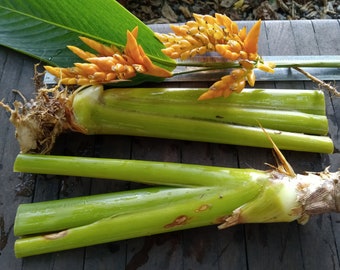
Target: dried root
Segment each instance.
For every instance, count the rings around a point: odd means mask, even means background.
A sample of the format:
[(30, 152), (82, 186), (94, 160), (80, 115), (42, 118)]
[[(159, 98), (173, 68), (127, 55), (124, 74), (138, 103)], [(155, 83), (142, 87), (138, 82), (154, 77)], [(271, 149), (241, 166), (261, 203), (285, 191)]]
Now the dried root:
[(307, 72), (302, 69), (298, 67), (294, 67), (294, 69), (298, 71), (304, 75), (315, 83), (317, 83), (321, 89), (325, 89), (326, 90), (332, 95), (336, 97), (340, 97), (340, 92), (338, 92), (336, 88), (330, 84), (327, 83), (319, 79), (308, 72)]
[(19, 143), (21, 152), (24, 153), (31, 152), (44, 154), (49, 153), (58, 135), (66, 130), (84, 131), (81, 127), (74, 125), (72, 119), (72, 113), (69, 107), (72, 96), (67, 93), (67, 89), (60, 91), (59, 86), (55, 86), (57, 87), (49, 89), (45, 88), (40, 88), (35, 99), (28, 101), (20, 94), (23, 98), (23, 102), (17, 101), (13, 103), (13, 109), (2, 101), (0, 103), (2, 107), (11, 113), (10, 120), (16, 129), (15, 135)]

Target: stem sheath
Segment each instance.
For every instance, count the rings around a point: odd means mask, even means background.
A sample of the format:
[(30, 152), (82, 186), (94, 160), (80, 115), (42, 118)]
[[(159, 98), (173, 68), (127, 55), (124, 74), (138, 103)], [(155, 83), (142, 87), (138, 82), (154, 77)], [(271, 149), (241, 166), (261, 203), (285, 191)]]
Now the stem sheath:
[(272, 146), (260, 126), (264, 128), (280, 149), (324, 153), (333, 153), (333, 141), (326, 135), (328, 131), (328, 123), (325, 111), (325, 102), (323, 92), (315, 90), (276, 90), (246, 89), (239, 94), (233, 94), (226, 99), (221, 98), (205, 101), (196, 100), (207, 89), (167, 89), (163, 88), (103, 89), (102, 85), (80, 88), (70, 95), (65, 91), (60, 92), (57, 87), (52, 91), (48, 89), (40, 89), (33, 106), (16, 102), (13, 109), (0, 102), (11, 114), (10, 120), (16, 126), (16, 136), (22, 152), (49, 153), (58, 135), (63, 132), (71, 130), (87, 134), (114, 134), (163, 138), (249, 146), (271, 148)]
[[(290, 176), (278, 171), (262, 171), (251, 169), (234, 169), (208, 166), (144, 161), (102, 159), (20, 154), (15, 162), (15, 170), (24, 172), (47, 173), (59, 172), (72, 175), (83, 176), (90, 172), (89, 177), (99, 177), (119, 179), (161, 185), (157, 187), (99, 195), (21, 205), (18, 210), (15, 222), (15, 234), (22, 237), (15, 242), (15, 252), (17, 257), (22, 257), (69, 249), (137, 237), (215, 224), (219, 224), (219, 228), (226, 228), (240, 223), (285, 222), (296, 220), (305, 223), (309, 215), (340, 210), (340, 174), (327, 172)], [(45, 167), (55, 167), (47, 171)], [(64, 166), (69, 167), (63, 171)]]
[[(233, 107), (225, 108), (225, 113), (219, 100), (215, 108), (215, 103), (202, 105), (196, 104), (186, 106), (185, 102), (177, 104), (159, 97), (155, 101), (151, 98), (138, 101), (123, 100), (124, 91), (118, 89), (105, 90), (100, 86), (93, 86), (79, 92), (74, 96), (72, 107), (76, 123), (86, 129), (86, 134), (118, 134), (188, 140), (271, 148), (271, 144), (256, 123), (260, 123), (267, 131), (280, 149), (328, 153), (333, 152), (333, 145), (331, 140), (325, 136), (306, 135), (299, 131), (299, 123), (306, 127), (303, 122), (312, 128), (315, 127), (318, 131), (309, 131), (308, 133), (318, 134), (327, 132), (327, 120), (325, 116), (310, 115), (305, 118), (301, 116), (305, 113), (287, 112), (287, 118), (285, 112), (275, 119), (273, 115), (281, 114), (274, 109), (267, 111), (267, 118), (265, 111), (260, 109), (256, 110), (251, 109), (244, 113), (248, 109)], [(297, 121), (295, 128), (296, 132), (289, 132), (294, 129), (291, 122), (287, 123), (286, 119), (296, 119), (298, 114), (305, 120)], [(306, 94), (318, 103), (323, 101), (316, 98), (320, 93), (310, 93)], [(149, 95), (162, 95), (162, 92), (150, 90)], [(250, 97), (246, 92), (245, 96), (240, 95), (241, 99), (245, 100)], [(249, 125), (233, 124), (238, 121)], [(281, 106), (289, 106), (288, 102)], [(321, 113), (322, 109), (316, 109)], [(265, 125), (270, 122), (269, 127)], [(170, 95), (170, 92), (163, 95)], [(227, 117), (231, 117), (230, 122)], [(229, 106), (226, 102), (225, 107)], [(259, 90), (261, 96), (262, 90)], [(274, 127), (278, 129), (269, 129)], [(256, 89), (252, 93), (256, 93)]]

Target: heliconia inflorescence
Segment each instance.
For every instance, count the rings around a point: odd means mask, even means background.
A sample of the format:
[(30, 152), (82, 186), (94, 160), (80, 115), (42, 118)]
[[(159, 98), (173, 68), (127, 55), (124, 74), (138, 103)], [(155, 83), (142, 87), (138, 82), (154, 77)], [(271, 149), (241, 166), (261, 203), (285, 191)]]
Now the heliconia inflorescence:
[[(195, 21), (189, 21), (183, 25), (172, 25), (171, 27), (174, 33), (166, 34), (155, 33), (156, 37), (164, 44), (163, 53), (173, 59), (179, 58), (183, 60), (201, 54), (216, 52), (228, 61), (238, 63), (240, 67), (233, 70), (211, 86), (208, 91), (200, 96), (199, 100), (209, 99), (222, 96), (227, 97), (233, 92), (241, 92), (247, 84), (254, 87), (255, 77), (254, 69), (257, 68), (263, 71), (273, 73), (275, 64), (270, 62), (265, 63), (258, 54), (258, 42), (261, 24), (261, 20), (257, 21), (248, 33), (245, 27), (239, 30), (238, 25), (225, 15), (216, 13), (215, 16), (193, 14)], [(121, 51), (113, 45), (107, 46), (91, 39), (82, 36), (81, 41), (99, 53), (97, 54), (90, 53), (74, 46), (67, 46), (72, 51), (87, 63), (75, 63), (75, 67), (67, 68), (45, 66), (46, 70), (60, 79), (61, 84), (91, 85), (113, 83), (133, 79), (138, 73), (165, 78), (176, 75), (171, 72), (154, 64), (136, 40), (138, 28), (127, 32), (127, 40), (125, 48)]]
[(62, 68), (49, 66), (45, 66), (46, 70), (60, 79), (62, 84), (72, 85), (73, 84), (81, 85), (113, 83), (119, 81), (128, 80), (136, 76), (136, 73), (140, 73), (160, 77), (170, 77), (172, 73), (167, 70), (153, 64), (142, 48), (137, 42), (136, 37), (137, 39), (138, 26), (132, 31), (127, 31), (127, 42), (123, 52), (113, 45), (107, 46), (102, 44), (94, 40), (85, 37), (81, 37), (81, 40), (87, 45), (99, 53), (98, 55), (84, 51), (77, 47), (73, 46), (68, 46), (69, 49), (83, 60), (88, 61), (85, 63), (75, 63), (75, 66), (70, 68)]
[(265, 63), (258, 54), (258, 42), (261, 24), (261, 20), (257, 21), (247, 34), (245, 26), (239, 30), (238, 25), (225, 15), (216, 13), (215, 16), (194, 14), (195, 21), (189, 21), (183, 25), (172, 25), (171, 28), (174, 33), (166, 34), (156, 34), (166, 47), (163, 51), (166, 55), (174, 59), (179, 58), (183, 60), (197, 55), (215, 51), (228, 61), (238, 62), (241, 67), (233, 70), (230, 74), (223, 77), (211, 86), (207, 92), (200, 96), (200, 100), (208, 99), (222, 96), (227, 97), (233, 92), (239, 92), (243, 90), (247, 81), (251, 87), (255, 85), (255, 78), (254, 69), (258, 68), (263, 71), (273, 73), (275, 64), (270, 62)]

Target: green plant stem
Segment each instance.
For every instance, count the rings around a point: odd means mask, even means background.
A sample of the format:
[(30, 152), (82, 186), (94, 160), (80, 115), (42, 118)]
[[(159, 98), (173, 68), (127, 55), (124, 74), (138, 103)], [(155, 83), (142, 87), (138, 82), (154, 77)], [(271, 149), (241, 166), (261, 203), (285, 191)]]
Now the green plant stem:
[[(20, 257), (98, 243), (176, 230), (221, 223), (223, 217), (239, 206), (254, 198), (262, 188), (262, 181), (266, 181), (268, 173), (251, 169), (246, 170), (163, 162), (154, 162), (130, 160), (120, 160), (39, 155), (19, 154), (14, 165), (16, 171), (27, 171), (45, 173), (55, 173), (69, 175), (76, 175), (80, 173), (89, 177), (110, 178), (152, 184), (162, 184), (164, 187), (155, 187), (138, 190), (60, 200), (30, 204), (24, 204), (19, 207), (15, 223), (15, 235), (21, 235), (51, 232), (67, 229), (67, 236), (62, 239), (49, 241), (48, 237), (24, 237), (16, 242), (16, 255)], [(179, 217), (187, 217), (187, 221), (177, 225), (172, 223)], [(45, 169), (50, 167), (49, 171), (41, 172)], [(85, 232), (87, 237), (80, 237)], [(128, 219), (130, 226), (127, 226)]]
[[(302, 68), (340, 68), (340, 57), (337, 55), (330, 55), (326, 56), (287, 56), (288, 59), (281, 59), (276, 56), (270, 56), (265, 57), (265, 61), (270, 61), (274, 62), (277, 68), (293, 68), (304, 75), (308, 78), (311, 79), (305, 72)], [(200, 56), (187, 61), (177, 61), (177, 67), (195, 67), (198, 69), (190, 69), (183, 71), (175, 71), (173, 74), (174, 77), (186, 74), (197, 73), (206, 71), (217, 70), (222, 70), (243, 67), (237, 62), (229, 62), (225, 60), (220, 56)], [(315, 82), (315, 78), (311, 80)], [(335, 92), (331, 90), (330, 93)]]
[(149, 209), (165, 207), (171, 203), (180, 202), (184, 199), (188, 201), (192, 199), (195, 200), (201, 195), (212, 190), (208, 187), (169, 188), (171, 187), (152, 187), (136, 190), (126, 191), (88, 196), (52, 201), (48, 201), (31, 204), (21, 204), (18, 208), (15, 222), (14, 233), (17, 236), (46, 233), (53, 232), (90, 224), (104, 218), (113, 216), (124, 215), (135, 213)]
[[(246, 107), (262, 109), (295, 111), (319, 115), (325, 115), (325, 101), (323, 91), (313, 90), (289, 89), (268, 89), (246, 88), (240, 93), (231, 94), (228, 98), (219, 98), (202, 101), (196, 101), (199, 96), (208, 90), (207, 88), (166, 88), (159, 87), (155, 88), (129, 88), (105, 89), (105, 95), (113, 95), (106, 101), (116, 103), (115, 98), (120, 102), (136, 101), (153, 103), (149, 105), (166, 104), (164, 103), (175, 104), (186, 104), (205, 107), (210, 106), (221, 110), (226, 107), (233, 106), (242, 108)], [(139, 106), (135, 104), (133, 106)]]
[[(331, 60), (329, 56), (321, 56), (325, 59), (312, 59), (316, 56), (310, 56), (311, 59), (304, 59), (309, 56), (301, 56), (304, 58), (299, 60), (300, 56), (294, 56), (295, 59), (291, 59), (285, 60), (283, 59), (273, 60), (276, 65), (276, 68), (291, 68), (295, 67), (306, 68), (340, 68), (340, 57), (337, 55), (333, 55)], [(197, 67), (202, 67), (218, 69), (238, 68), (242, 66), (236, 62), (232, 62), (224, 61), (220, 56), (212, 57), (202, 57), (198, 57), (199, 61), (194, 59), (191, 61), (179, 61), (175, 64), (178, 66)], [(271, 58), (269, 56), (268, 61), (271, 61)], [(222, 59), (219, 62), (218, 59)]]
[[(225, 177), (233, 179), (235, 176), (239, 176), (242, 172), (246, 175), (250, 174), (258, 175), (259, 171), (251, 169), (237, 169), (197, 165), (193, 164), (180, 164), (169, 162), (153, 162), (138, 160), (133, 160), (81, 157), (29, 154), (18, 154), (14, 164), (14, 171), (19, 172), (26, 172), (44, 174), (52, 174), (89, 177), (97, 178), (126, 180), (142, 183), (164, 185), (162, 184), (181, 187), (214, 186), (223, 185)], [(213, 177), (210, 176), (216, 172), (219, 173)], [(160, 173), (162, 175), (161, 179), (157, 179)], [(193, 175), (197, 176), (193, 178)]]
[(338, 197), (339, 185), (339, 173), (312, 174), (291, 176), (275, 171), (262, 171), (251, 169), (235, 169), (174, 163), (126, 160), (119, 160), (19, 154), (15, 164), (15, 170), (19, 171), (47, 173), (58, 173), (72, 175), (118, 179), (159, 185), (163, 186), (122, 192), (21, 205), (18, 210), (15, 222), (15, 233), (22, 237), (15, 242), (15, 252), (17, 257), (22, 257), (103, 243), (125, 239), (215, 224), (220, 224), (218, 228), (224, 228), (241, 223), (264, 222), (289, 222), (295, 220), (305, 222), (309, 214), (333, 211), (338, 211), (340, 201)]
[[(215, 119), (230, 117), (218, 109), (214, 112), (209, 113), (214, 119), (200, 119), (200, 115), (204, 115), (211, 105), (210, 109), (214, 108), (215, 104), (206, 102), (204, 107), (199, 105), (198, 101), (192, 106), (183, 104), (182, 109), (190, 108), (192, 116), (182, 117), (180, 108), (175, 102), (171, 108), (171, 101), (162, 100), (161, 93), (150, 92), (158, 98), (151, 103), (146, 100), (135, 100), (139, 109), (131, 110), (131, 102), (127, 99), (127, 105), (119, 96), (124, 95), (124, 91), (108, 90), (103, 91), (102, 86), (92, 86), (77, 93), (74, 97), (72, 106), (75, 122), (86, 130), (86, 134), (118, 134), (177, 139), (231, 144), (261, 147), (272, 147), (260, 127), (256, 126), (255, 122), (262, 124), (265, 120), (251, 111), (244, 119), (254, 124), (250, 126), (233, 124), (233, 120), (220, 123)], [(333, 144), (329, 137), (309, 135), (297, 132), (286, 132), (283, 123), (278, 130), (270, 129), (263, 125), (274, 141), (280, 149), (329, 153), (333, 151)], [(312, 101), (319, 95), (315, 92), (311, 95)], [(325, 117), (318, 125), (325, 127)], [(267, 120), (273, 118), (269, 109)], [(274, 121), (275, 126), (282, 122), (278, 119)], [(200, 114), (196, 111), (199, 107), (203, 110)], [(231, 115), (235, 119), (239, 116), (237, 111), (235, 116)], [(255, 93), (253, 101), (257, 99)], [(284, 119), (285, 112), (280, 119)], [(299, 130), (298, 123), (295, 130)], [(314, 125), (311, 120), (310, 126)], [(284, 106), (289, 106), (287, 102)], [(289, 122), (289, 127), (293, 124)], [(325, 129), (320, 133), (325, 133)]]
[[(211, 188), (208, 192), (203, 192), (194, 198), (194, 199), (176, 202), (160, 207), (142, 210), (128, 214), (119, 215), (119, 214), (104, 218), (90, 224), (72, 228), (54, 234), (39, 236), (25, 237), (16, 241), (15, 246), (15, 253), (17, 257), (23, 257), (62, 250), (126, 239), (178, 230), (182, 230), (201, 226), (205, 226), (218, 223), (218, 221), (235, 207), (237, 202), (247, 202), (248, 195), (241, 199), (236, 197), (238, 193), (230, 192), (220, 191), (215, 188)], [(200, 207), (207, 205), (208, 209), (205, 211), (199, 211)], [(235, 197), (238, 199), (228, 206), (227, 202), (231, 202)], [(248, 189), (244, 191), (250, 193)], [(229, 197), (227, 193), (232, 193)]]
[(333, 144), (331, 139), (326, 136), (328, 129), (328, 123), (325, 111), (325, 105), (324, 94), (320, 91), (316, 90), (244, 89), (240, 94), (234, 93), (226, 99), (222, 98), (204, 101), (197, 101), (197, 98), (208, 89), (130, 88), (103, 89), (103, 85), (83, 87), (68, 95), (57, 88), (52, 89), (40, 89), (34, 102), (35, 106), (22, 104), (16, 101), (13, 109), (0, 101), (0, 105), (11, 113), (11, 122), (16, 126), (16, 135), (22, 152), (48, 153), (52, 149), (54, 141), (60, 133), (71, 130), (88, 134), (115, 134), (164, 138), (250, 146), (271, 148), (272, 146), (260, 126), (264, 128), (280, 149), (289, 150), (329, 153), (333, 152)]
[[(323, 93), (319, 91), (301, 90), (277, 90), (245, 89), (241, 94), (233, 95), (227, 99), (218, 99), (206, 101), (196, 101), (199, 95), (203, 93), (206, 89), (146, 88), (125, 88), (119, 89), (106, 90), (103, 102), (107, 107), (127, 111), (151, 114), (162, 116), (212, 121), (257, 127), (259, 123), (266, 128), (294, 132), (321, 135), (327, 134), (328, 130), (328, 122), (325, 113), (325, 103)], [(297, 94), (299, 97), (299, 102), (297, 102)]]

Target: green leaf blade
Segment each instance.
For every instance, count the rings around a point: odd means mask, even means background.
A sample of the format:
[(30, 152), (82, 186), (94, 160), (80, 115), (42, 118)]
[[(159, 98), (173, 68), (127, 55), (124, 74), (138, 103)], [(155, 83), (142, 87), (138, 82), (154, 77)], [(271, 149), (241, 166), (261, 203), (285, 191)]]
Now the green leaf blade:
[(73, 65), (73, 63), (79, 61), (78, 57), (69, 52), (66, 46), (71, 45), (77, 46), (88, 51), (88, 48), (79, 40), (79, 36), (83, 35), (97, 40), (104, 43), (113, 44), (119, 47), (123, 47), (126, 42), (126, 31), (134, 29), (137, 25), (139, 30), (138, 41), (149, 56), (162, 67), (170, 69), (174, 68), (174, 61), (163, 54), (161, 51), (163, 44), (157, 40), (152, 30), (118, 3), (117, 1), (111, 0), (105, 0), (99, 1), (89, 0), (81, 2), (81, 4), (77, 1), (61, 0), (57, 1), (51, 0), (42, 1), (26, 0), (27, 1), (20, 0), (12, 1), (0, 0), (0, 44), (39, 59), (50, 64), (65, 67)]

